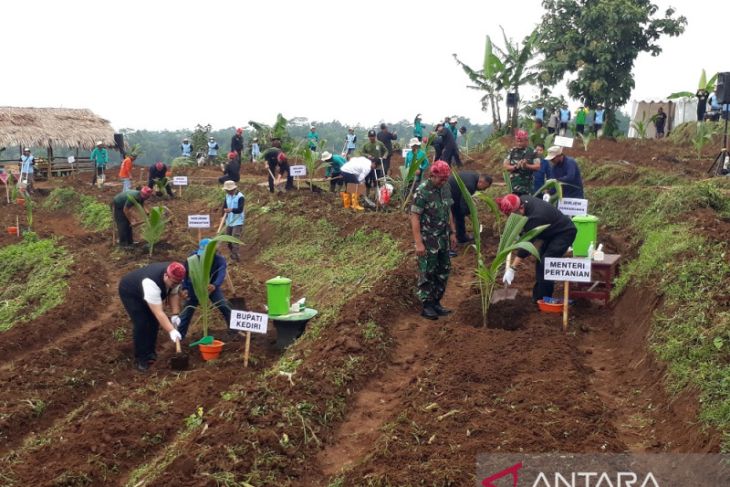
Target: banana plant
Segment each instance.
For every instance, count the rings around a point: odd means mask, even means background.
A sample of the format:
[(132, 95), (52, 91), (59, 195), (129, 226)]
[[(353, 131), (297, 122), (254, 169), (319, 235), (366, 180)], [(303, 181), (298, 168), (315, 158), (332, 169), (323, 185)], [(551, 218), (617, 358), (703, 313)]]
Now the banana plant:
[[(500, 240), (496, 255), (490, 263), (486, 263), (482, 254), (480, 232), (480, 225), (477, 208), (474, 200), (456, 171), (451, 169), (455, 179), (470, 212), (470, 217), (474, 234), (474, 242), (471, 246), (475, 250), (477, 262), (475, 268), (475, 274), (480, 293), (483, 326), (486, 327), (488, 322), (488, 314), (499, 273), (506, 261), (507, 257), (511, 252), (522, 249), (539, 259), (539, 253), (535, 247), (530, 241), (536, 237), (550, 225), (543, 225), (522, 233), (528, 218), (514, 213), (509, 216), (501, 233)], [(496, 202), (481, 193), (478, 199), (485, 202), (492, 213), (496, 215), (499, 211)]]
[[(716, 81), (718, 76), (716, 73), (708, 82), (705, 69), (702, 69), (700, 79), (698, 85), (698, 90), (703, 90), (709, 92), (707, 93), (714, 91)], [(666, 98), (671, 99), (675, 99), (687, 97), (694, 97), (696, 93), (689, 91), (682, 91), (680, 92), (672, 93)]]
[(165, 207), (159, 206), (151, 208), (149, 214), (145, 213), (143, 206), (130, 195), (128, 195), (128, 199), (133, 202), (143, 220), (142, 226), (140, 232), (142, 239), (149, 245), (149, 257), (153, 255), (154, 246), (160, 241), (164, 233), (168, 220), (165, 214)]
[(217, 246), (219, 242), (238, 244), (243, 244), (240, 240), (228, 235), (219, 235), (211, 239), (206, 246), (202, 256), (198, 256), (197, 253), (188, 257), (188, 276), (198, 302), (198, 308), (200, 312), (199, 321), (201, 324), (204, 337), (208, 336), (208, 332), (213, 308), (216, 303), (211, 303), (209, 296), (208, 287)]
[(702, 151), (705, 146), (712, 141), (713, 136), (718, 132), (717, 127), (711, 123), (705, 122), (698, 122), (696, 128), (695, 133), (691, 140), (694, 147), (697, 152), (697, 159), (701, 160)]

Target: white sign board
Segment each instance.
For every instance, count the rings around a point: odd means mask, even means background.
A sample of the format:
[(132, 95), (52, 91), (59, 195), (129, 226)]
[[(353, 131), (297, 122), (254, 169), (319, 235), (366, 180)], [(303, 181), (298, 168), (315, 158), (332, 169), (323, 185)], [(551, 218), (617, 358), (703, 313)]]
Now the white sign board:
[(591, 259), (587, 258), (554, 258), (546, 257), (544, 264), (544, 279), (551, 281), (586, 282), (591, 283)]
[(173, 185), (180, 186), (187, 186), (188, 184), (188, 177), (186, 176), (174, 176), (173, 179)]
[(294, 165), (290, 167), (290, 174), (292, 177), (299, 176), (306, 176), (307, 171), (306, 170), (306, 166), (302, 165)]
[(558, 209), (565, 215), (572, 216), (584, 216), (588, 214), (588, 199), (570, 198), (564, 198), (559, 201), (558, 205)]
[(568, 148), (572, 148), (574, 139), (573, 138), (556, 135), (554, 139), (554, 145), (555, 145)]
[(72, 164), (75, 163), (75, 157), (73, 156), (69, 156), (67, 159), (68, 163)]
[(411, 149), (402, 149), (402, 156), (404, 160), (411, 151)]
[(202, 215), (188, 215), (188, 228), (194, 228), (207, 229), (211, 227), (211, 220), (209, 214)]
[(258, 313), (240, 310), (232, 310), (229, 325), (229, 329), (255, 333), (266, 334), (267, 332), (268, 320), (268, 315), (263, 313)]

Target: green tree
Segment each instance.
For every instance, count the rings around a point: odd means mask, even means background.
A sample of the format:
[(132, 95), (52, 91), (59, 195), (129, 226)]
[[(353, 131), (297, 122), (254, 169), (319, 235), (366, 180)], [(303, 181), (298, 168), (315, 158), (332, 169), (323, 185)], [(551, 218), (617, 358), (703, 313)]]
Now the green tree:
[(657, 15), (658, 7), (649, 0), (543, 0), (544, 13), (539, 30), (538, 48), (545, 56), (540, 77), (541, 84), (553, 85), (562, 80), (567, 72), (575, 75), (567, 84), (570, 96), (580, 100), (590, 108), (602, 103), (607, 111), (605, 132), (611, 136), (615, 128), (613, 111), (627, 102), (634, 87), (632, 71), (635, 60), (642, 51), (657, 57), (661, 52), (658, 41), (662, 36), (677, 36), (683, 33), (687, 21), (684, 16), (675, 17), (675, 10), (669, 7), (661, 17)]

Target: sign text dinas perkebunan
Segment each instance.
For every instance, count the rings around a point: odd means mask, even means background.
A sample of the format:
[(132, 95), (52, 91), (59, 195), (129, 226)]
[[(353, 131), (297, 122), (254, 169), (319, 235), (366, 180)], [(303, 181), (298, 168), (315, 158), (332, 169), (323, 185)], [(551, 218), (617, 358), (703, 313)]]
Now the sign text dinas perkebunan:
[(290, 175), (293, 177), (307, 176), (307, 171), (306, 166), (302, 165), (292, 165), (290, 168)]
[(229, 324), (229, 328), (233, 330), (256, 333), (265, 334), (267, 333), (268, 320), (268, 315), (264, 313), (258, 313), (249, 311), (237, 310), (232, 310)]
[(587, 258), (553, 258), (547, 257), (544, 263), (544, 279), (552, 281), (579, 282), (591, 282), (591, 259)]
[(186, 176), (174, 176), (173, 179), (173, 185), (178, 186), (187, 186), (188, 184), (188, 177)]
[(558, 205), (558, 209), (565, 215), (572, 216), (584, 216), (588, 214), (588, 199), (572, 198), (564, 198), (559, 201)]

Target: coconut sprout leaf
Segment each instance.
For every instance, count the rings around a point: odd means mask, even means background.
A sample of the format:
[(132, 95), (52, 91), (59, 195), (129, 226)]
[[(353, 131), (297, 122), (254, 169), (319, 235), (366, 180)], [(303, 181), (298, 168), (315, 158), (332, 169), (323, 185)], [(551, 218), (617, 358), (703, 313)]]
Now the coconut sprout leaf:
[(559, 200), (563, 199), (563, 195), (562, 184), (558, 180), (554, 179), (549, 179), (532, 195), (538, 197), (542, 193), (551, 190), (555, 190), (550, 199), (551, 204), (556, 205)]
[(513, 191), (512, 184), (509, 172), (507, 171), (503, 171), (503, 177), (505, 182), (507, 193), (512, 193)]
[(539, 260), (539, 252), (532, 242), (522, 241), (511, 246), (506, 249), (510, 252), (515, 251), (521, 249), (528, 252), (532, 255)]
[(715, 90), (715, 84), (719, 73), (717, 73), (706, 83), (705, 88), (706, 91), (711, 92)]
[(512, 212), (507, 220), (500, 241), (498, 248), (498, 252), (503, 252), (505, 248), (511, 245), (515, 242), (518, 241), (524, 227), (527, 222), (527, 217), (513, 213)]
[(533, 228), (526, 232), (520, 237), (520, 241), (531, 241), (537, 237), (541, 233), (550, 226), (549, 224), (547, 225), (543, 225)]

